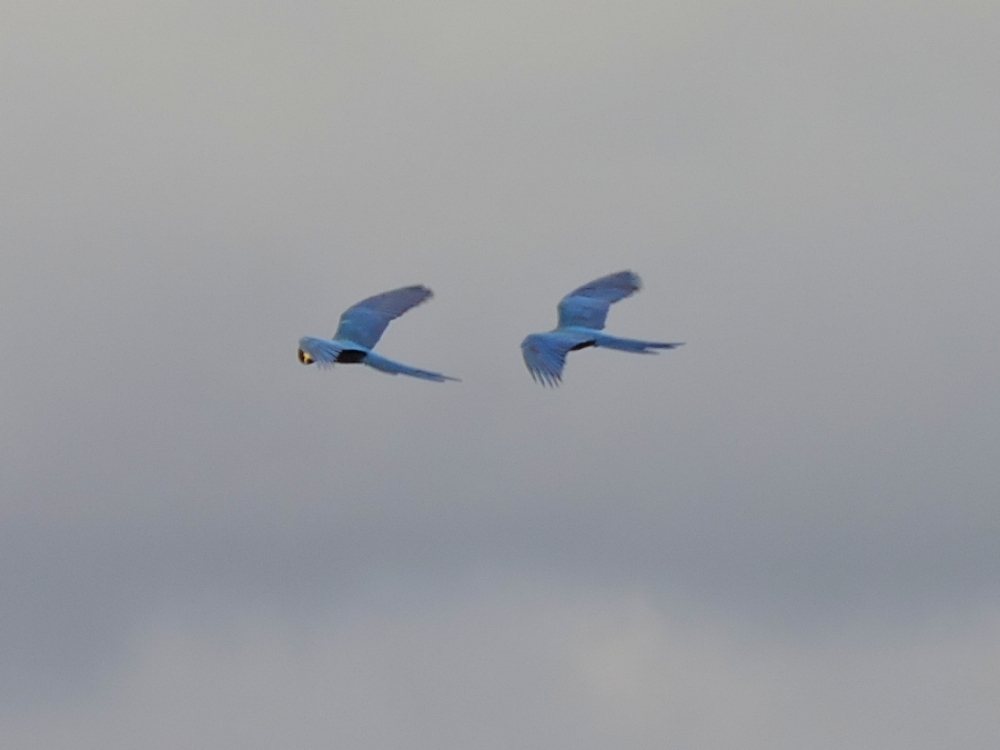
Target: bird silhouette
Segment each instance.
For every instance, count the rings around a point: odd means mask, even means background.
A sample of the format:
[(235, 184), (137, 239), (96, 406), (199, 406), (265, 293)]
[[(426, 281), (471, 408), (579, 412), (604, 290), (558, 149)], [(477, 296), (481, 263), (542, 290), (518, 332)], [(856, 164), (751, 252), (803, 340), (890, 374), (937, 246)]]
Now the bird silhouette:
[(362, 363), (382, 372), (393, 375), (402, 374), (435, 382), (454, 381), (459, 379), (417, 368), (386, 358), (372, 351), (390, 322), (433, 296), (431, 290), (421, 285), (414, 285), (385, 292), (365, 299), (348, 308), (341, 316), (337, 330), (331, 339), (305, 336), (299, 340), (298, 358), (301, 363), (307, 365), (314, 363), (324, 368), (332, 367), (336, 363), (348, 364)]
[(655, 353), (660, 349), (671, 349), (681, 346), (682, 342), (654, 342), (617, 337), (603, 332), (606, 318), (611, 304), (626, 298), (641, 288), (640, 278), (632, 271), (621, 271), (597, 279), (576, 289), (563, 298), (558, 305), (558, 325), (553, 331), (529, 334), (521, 344), (524, 361), (533, 378), (542, 385), (554, 387), (560, 385), (566, 357), (569, 352), (593, 346), (637, 353)]

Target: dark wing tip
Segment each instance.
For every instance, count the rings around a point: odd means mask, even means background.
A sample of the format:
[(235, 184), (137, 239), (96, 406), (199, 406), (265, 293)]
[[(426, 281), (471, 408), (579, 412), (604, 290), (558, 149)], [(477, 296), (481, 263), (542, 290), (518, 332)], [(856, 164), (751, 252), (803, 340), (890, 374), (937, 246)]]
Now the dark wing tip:
[(623, 286), (630, 288), (633, 293), (642, 289), (642, 281), (638, 274), (630, 270), (625, 270), (609, 275), (608, 280), (620, 280)]
[(434, 296), (433, 291), (428, 287), (422, 284), (416, 284), (402, 287), (382, 294), (387, 295), (396, 295), (401, 294), (412, 295), (416, 300), (411, 306), (416, 306), (425, 302)]
[(642, 288), (641, 278), (631, 270), (623, 270), (597, 278), (579, 287), (568, 294), (567, 299), (574, 296), (595, 297), (610, 302), (614, 302), (629, 296)]
[(428, 287), (422, 284), (411, 285), (402, 289), (413, 291), (416, 292), (420, 292), (424, 293), (426, 299), (433, 297), (433, 291)]

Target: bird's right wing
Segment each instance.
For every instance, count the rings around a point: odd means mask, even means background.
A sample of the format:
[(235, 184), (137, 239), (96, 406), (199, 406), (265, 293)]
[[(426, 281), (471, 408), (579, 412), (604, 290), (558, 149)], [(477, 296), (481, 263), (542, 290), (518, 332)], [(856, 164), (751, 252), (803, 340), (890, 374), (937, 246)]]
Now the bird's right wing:
[(375, 345), (390, 322), (412, 308), (432, 297), (432, 291), (421, 285), (414, 285), (393, 290), (364, 299), (346, 310), (341, 316), (338, 328), (334, 336), (335, 339), (347, 340), (369, 349)]
[(610, 305), (629, 296), (642, 287), (638, 275), (630, 271), (622, 271), (602, 277), (576, 289), (562, 299), (558, 306), (559, 318), (558, 327), (577, 326), (599, 330), (603, 329)]
[(373, 352), (368, 352), (362, 362), (367, 365), (382, 372), (394, 375), (401, 374), (436, 382), (453, 381), (459, 381), (459, 379), (435, 372), (419, 369), (378, 355)]
[(555, 332), (549, 333), (537, 333), (528, 335), (521, 344), (522, 352), (525, 363), (534, 380), (544, 385), (554, 387), (560, 384), (567, 354), (577, 342)]

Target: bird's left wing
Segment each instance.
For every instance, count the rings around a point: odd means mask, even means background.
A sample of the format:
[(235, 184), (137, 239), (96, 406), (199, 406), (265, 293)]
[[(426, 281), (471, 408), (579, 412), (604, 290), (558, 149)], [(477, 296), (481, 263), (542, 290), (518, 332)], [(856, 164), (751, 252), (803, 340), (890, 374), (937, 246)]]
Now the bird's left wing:
[(375, 345), (390, 322), (412, 308), (432, 297), (432, 291), (421, 285), (414, 285), (393, 290), (362, 300), (346, 310), (341, 316), (335, 339), (347, 340), (369, 349)]

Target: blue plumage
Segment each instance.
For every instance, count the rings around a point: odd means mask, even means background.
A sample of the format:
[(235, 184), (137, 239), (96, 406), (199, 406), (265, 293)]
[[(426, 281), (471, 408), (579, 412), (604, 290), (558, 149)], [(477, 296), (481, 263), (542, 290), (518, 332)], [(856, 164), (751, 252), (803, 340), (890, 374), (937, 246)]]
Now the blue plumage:
[(632, 271), (623, 271), (602, 277), (576, 289), (561, 300), (558, 306), (558, 328), (548, 332), (529, 334), (522, 343), (521, 348), (526, 365), (534, 379), (544, 385), (553, 387), (560, 384), (567, 354), (572, 351), (593, 346), (637, 353), (655, 353), (660, 349), (670, 349), (682, 346), (681, 342), (657, 342), (620, 338), (603, 332), (606, 318), (611, 304), (626, 298), (641, 288), (640, 278)]
[(332, 339), (305, 336), (299, 340), (298, 359), (304, 364), (316, 363), (321, 367), (331, 367), (336, 363), (361, 363), (383, 372), (394, 375), (401, 374), (437, 382), (457, 379), (439, 373), (412, 367), (375, 354), (372, 349), (381, 337), (389, 323), (410, 309), (432, 297), (432, 291), (420, 285), (401, 288), (370, 297), (348, 308), (341, 316), (337, 330)]

